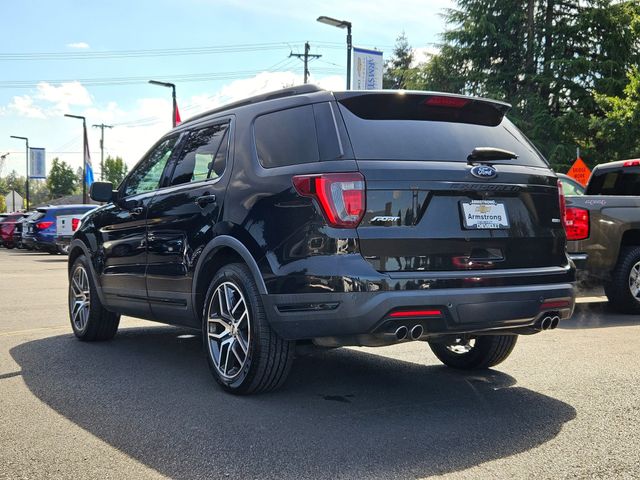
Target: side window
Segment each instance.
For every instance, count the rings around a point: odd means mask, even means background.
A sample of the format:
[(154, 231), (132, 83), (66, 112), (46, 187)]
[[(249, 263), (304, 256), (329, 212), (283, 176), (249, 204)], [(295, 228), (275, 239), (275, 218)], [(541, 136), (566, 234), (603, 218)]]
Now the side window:
[(142, 162), (136, 167), (127, 180), (124, 191), (124, 196), (130, 196), (155, 190), (159, 188), (162, 174), (175, 146), (178, 137), (177, 135), (168, 138), (158, 144)]
[(222, 175), (226, 166), (229, 122), (220, 124), (212, 125), (195, 130), (189, 133), (172, 176), (171, 185), (175, 185), (209, 179), (215, 179)]
[(305, 106), (298, 107), (262, 115), (255, 120), (255, 137), (258, 159), (263, 167), (269, 168), (304, 163), (319, 162), (318, 143), (313, 108), (310, 104)]

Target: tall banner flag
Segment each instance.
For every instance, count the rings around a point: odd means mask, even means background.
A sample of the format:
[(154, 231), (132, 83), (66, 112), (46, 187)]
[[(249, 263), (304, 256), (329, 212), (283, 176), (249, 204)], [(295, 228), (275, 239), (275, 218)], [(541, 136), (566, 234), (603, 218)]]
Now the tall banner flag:
[(29, 178), (34, 179), (46, 179), (45, 148), (30, 148), (29, 174)]
[(181, 123), (181, 119), (177, 103), (177, 102), (174, 98), (174, 107), (175, 115), (174, 122), (176, 126), (180, 124)]
[(383, 88), (383, 71), (384, 67), (383, 60), (383, 51), (372, 50), (355, 47), (353, 49), (354, 69), (353, 84), (352, 86), (354, 90), (378, 90)]
[(90, 151), (88, 143), (88, 138), (87, 133), (86, 124), (83, 124), (84, 132), (84, 155), (85, 177), (85, 182), (87, 186), (91, 186), (94, 181), (94, 177), (90, 155)]

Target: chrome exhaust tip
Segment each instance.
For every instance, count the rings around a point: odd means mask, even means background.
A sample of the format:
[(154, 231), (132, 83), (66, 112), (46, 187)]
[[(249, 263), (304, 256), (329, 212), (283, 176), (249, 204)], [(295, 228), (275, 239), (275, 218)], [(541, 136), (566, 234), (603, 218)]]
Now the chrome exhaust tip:
[(550, 329), (554, 329), (557, 328), (558, 325), (560, 320), (559, 316), (555, 316), (551, 318), (551, 320)]
[(424, 333), (424, 329), (422, 325), (419, 324), (414, 326), (411, 330), (410, 334), (412, 339), (414, 340), (418, 340), (423, 334)]
[(548, 330), (551, 326), (552, 320), (550, 316), (546, 316), (548, 317), (544, 317), (541, 322), (540, 325), (541, 330)]
[(407, 338), (409, 331), (408, 333), (408, 328), (405, 326), (401, 326), (396, 329), (395, 334), (397, 340), (403, 340)]

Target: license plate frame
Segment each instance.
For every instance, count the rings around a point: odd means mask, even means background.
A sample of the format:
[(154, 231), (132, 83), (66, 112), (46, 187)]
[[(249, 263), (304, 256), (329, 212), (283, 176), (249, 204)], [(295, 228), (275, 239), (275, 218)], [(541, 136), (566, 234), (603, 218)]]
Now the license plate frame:
[(510, 228), (509, 220), (505, 203), (489, 200), (472, 200), (470, 201), (464, 201), (460, 202), (460, 209), (463, 227), (465, 230), (501, 230)]

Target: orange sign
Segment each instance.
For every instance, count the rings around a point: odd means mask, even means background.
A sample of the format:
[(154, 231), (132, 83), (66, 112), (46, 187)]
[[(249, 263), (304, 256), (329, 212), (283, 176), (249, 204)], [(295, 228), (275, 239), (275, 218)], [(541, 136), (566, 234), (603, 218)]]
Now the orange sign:
[(591, 171), (588, 167), (579, 156), (567, 173), (568, 176), (571, 177), (584, 186), (586, 186), (591, 173)]

